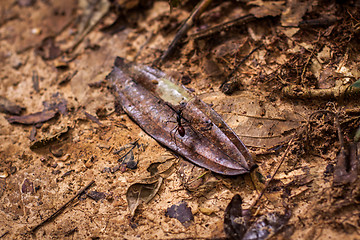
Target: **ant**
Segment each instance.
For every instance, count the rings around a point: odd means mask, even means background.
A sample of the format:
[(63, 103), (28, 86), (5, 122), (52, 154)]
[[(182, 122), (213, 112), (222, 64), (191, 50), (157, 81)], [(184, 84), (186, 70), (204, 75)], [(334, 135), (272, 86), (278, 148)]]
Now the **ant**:
[[(170, 132), (171, 137), (172, 136), (172, 132), (174, 132), (174, 137), (175, 143), (176, 145), (176, 140), (175, 135), (177, 131), (181, 137), (184, 137), (186, 132), (185, 131), (184, 124), (183, 126), (182, 120), (183, 118), (186, 122), (190, 122), (182, 116), (182, 113), (183, 109), (186, 105), (186, 103), (180, 103), (180, 105), (182, 108), (178, 110), (174, 109), (170, 104), (166, 103), (166, 105), (174, 111), (176, 115), (176, 121), (167, 121), (166, 123), (170, 122), (177, 123), (177, 127), (176, 125)], [(175, 129), (175, 133), (174, 131)]]
[(178, 124), (179, 125), (175, 127), (177, 128), (176, 130), (182, 138), (183, 137), (185, 136), (185, 130), (181, 122), (182, 115), (180, 114), (182, 114), (182, 110), (180, 110), (176, 112), (177, 115), (176, 120)]

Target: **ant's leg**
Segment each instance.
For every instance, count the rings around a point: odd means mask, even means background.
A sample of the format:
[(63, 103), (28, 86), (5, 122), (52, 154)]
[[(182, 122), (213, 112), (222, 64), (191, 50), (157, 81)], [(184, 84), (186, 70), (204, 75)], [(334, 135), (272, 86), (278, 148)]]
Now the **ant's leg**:
[(174, 140), (176, 148), (177, 146), (176, 137), (176, 133), (178, 129), (177, 127), (174, 134)]
[[(178, 126), (175, 126), (170, 132), (170, 137), (174, 139), (175, 144), (177, 147), (176, 140), (176, 133)], [(175, 133), (174, 131), (175, 129)]]
[[(170, 122), (173, 123), (178, 123), (175, 121), (168, 120), (164, 123), (166, 124)], [(175, 114), (174, 114), (170, 117), (173, 118)]]

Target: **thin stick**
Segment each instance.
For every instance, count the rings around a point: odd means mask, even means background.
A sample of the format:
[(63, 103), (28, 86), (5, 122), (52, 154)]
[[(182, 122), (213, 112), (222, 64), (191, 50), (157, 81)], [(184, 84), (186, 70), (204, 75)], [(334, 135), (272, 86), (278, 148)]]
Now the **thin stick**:
[(290, 150), (290, 147), (296, 135), (295, 133), (289, 142), (288, 145), (288, 146), (278, 165), (275, 171), (271, 177), (269, 181), (266, 182), (265, 186), (257, 198), (255, 202), (251, 205), (249, 209), (251, 210), (252, 209), (256, 206), (259, 201), (264, 194), (267, 188), (280, 168), (285, 159), (285, 158)]
[(136, 62), (137, 58), (139, 57), (142, 52), (143, 48), (150, 43), (150, 40), (151, 42), (154, 36), (154, 32), (151, 32), (151, 33), (143, 44), (142, 44), (133, 60), (133, 62)]
[(78, 197), (86, 191), (89, 187), (95, 183), (95, 182), (93, 179), (91, 182), (82, 189), (73, 197), (67, 202), (59, 209), (49, 217), (43, 221), (39, 224), (32, 228), (30, 231), (32, 233), (36, 232), (38, 229), (47, 223), (54, 219), (67, 208), (70, 204), (71, 203)]
[(202, 0), (194, 9), (190, 15), (186, 20), (180, 27), (179, 30), (175, 36), (173, 40), (168, 47), (168, 48), (161, 57), (154, 62), (154, 66), (160, 64), (170, 56), (174, 51), (179, 42), (185, 35), (194, 23), (194, 20), (200, 16), (210, 4), (213, 0)]
[(139, 138), (132, 143), (130, 144), (134, 146), (130, 147), (130, 149), (124, 154), (120, 157), (118, 161), (122, 161), (124, 157), (128, 155), (137, 145), (137, 143), (139, 139)]
[(220, 32), (228, 30), (230, 28), (245, 24), (250, 22), (253, 21), (257, 20), (254, 15), (250, 14), (243, 16), (227, 22), (214, 26), (191, 35), (190, 35), (188, 39), (195, 39), (195, 40), (204, 38), (212, 36), (216, 34), (219, 34)]
[[(229, 80), (242, 64), (256, 51), (264, 45), (265, 44), (261, 44), (255, 48), (247, 55), (238, 63), (228, 76), (227, 79), (228, 80)], [(220, 86), (225, 85), (223, 84), (227, 82), (225, 82)]]
[(336, 112), (335, 117), (335, 126), (337, 129), (339, 141), (341, 149), (341, 150), (345, 150), (345, 144), (343, 135), (341, 129), (341, 127), (338, 114)]
[(0, 238), (2, 238), (6, 236), (8, 233), (9, 235), (9, 231), (7, 231), (1, 235)]

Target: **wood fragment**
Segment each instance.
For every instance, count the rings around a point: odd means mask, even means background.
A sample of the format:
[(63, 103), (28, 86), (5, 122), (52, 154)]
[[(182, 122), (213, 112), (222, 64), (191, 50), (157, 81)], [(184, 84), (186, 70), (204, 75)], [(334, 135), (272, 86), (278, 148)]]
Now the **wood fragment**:
[(75, 70), (75, 71), (65, 76), (64, 79), (62, 79), (59, 83), (59, 85), (63, 85), (71, 81), (74, 76), (78, 73), (78, 70)]
[(93, 179), (91, 182), (82, 189), (73, 197), (61, 207), (55, 212), (54, 213), (39, 224), (32, 228), (31, 227), (30, 233), (34, 233), (41, 227), (54, 219), (66, 209), (74, 200), (84, 193), (87, 189), (91, 187), (95, 182)]
[(288, 28), (298, 28), (298, 27), (307, 29), (306, 28), (310, 29), (317, 27), (327, 27), (332, 25), (336, 23), (339, 20), (334, 16), (324, 16), (318, 18), (300, 21), (298, 25), (294, 26), (283, 26), (281, 27)]
[(356, 115), (360, 113), (360, 108), (351, 108), (343, 110), (347, 113), (345, 114)]
[(90, 120), (95, 123), (96, 123), (101, 126), (102, 124), (100, 121), (97, 117), (90, 114), (86, 112), (84, 112), (85, 116)]
[(31, 142), (34, 142), (36, 140), (37, 130), (36, 126), (34, 125), (33, 125), (31, 130), (29, 138)]
[(37, 71), (36, 72), (34, 69), (32, 78), (33, 86), (34, 90), (38, 93), (40, 91), (39, 86), (39, 77)]
[[(352, 88), (351, 89), (349, 85), (342, 85), (324, 89), (314, 89), (303, 87), (297, 85), (293, 85), (291, 86), (287, 86), (282, 89), (282, 92), (284, 96), (289, 98), (304, 99), (318, 98), (323, 99), (341, 99), (346, 96), (351, 96), (356, 94), (358, 95), (360, 91), (356, 88)], [(356, 100), (356, 97), (352, 99)]]
[(65, 237), (69, 237), (70, 236), (76, 232), (78, 232), (78, 227), (76, 227), (68, 231), (64, 234)]
[(346, 184), (350, 184), (354, 183), (357, 179), (358, 177), (359, 161), (358, 148), (360, 149), (356, 143), (350, 143), (349, 145), (341, 149), (337, 157), (337, 162), (334, 171), (333, 186), (342, 186)]
[(344, 185), (348, 183), (353, 183), (357, 180), (358, 174), (358, 167), (359, 163), (358, 148), (357, 143), (351, 143), (346, 147), (340, 123), (338, 113), (334, 114), (335, 121), (335, 125), (337, 129), (339, 141), (341, 149), (337, 157), (337, 163), (334, 170), (334, 174), (333, 185), (338, 186)]

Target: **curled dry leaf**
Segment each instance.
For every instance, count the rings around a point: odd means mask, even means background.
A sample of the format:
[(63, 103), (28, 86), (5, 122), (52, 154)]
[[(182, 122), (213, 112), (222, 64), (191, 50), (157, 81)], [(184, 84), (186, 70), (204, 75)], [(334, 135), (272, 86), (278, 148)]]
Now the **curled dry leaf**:
[(245, 146), (234, 132), (212, 108), (181, 86), (177, 85), (165, 73), (147, 66), (132, 63), (126, 64), (122, 58), (117, 58), (112, 72), (107, 76), (107, 80), (112, 86), (113, 92), (127, 114), (147, 133), (163, 145), (181, 155), (187, 159), (200, 166), (220, 174), (229, 175), (235, 175), (248, 173), (254, 164), (251, 156)]
[(152, 182), (136, 183), (130, 186), (127, 191), (126, 196), (128, 204), (128, 207), (132, 217), (134, 215), (137, 208), (140, 204), (147, 203), (155, 196), (159, 189), (162, 183), (163, 179), (164, 178), (160, 177), (159, 178)]
[(184, 187), (189, 191), (190, 191), (193, 196), (203, 196), (215, 188), (219, 181), (215, 178), (211, 172), (203, 168), (198, 167), (190, 162), (183, 160), (179, 160), (179, 166), (178, 171), (179, 177)]
[(148, 173), (149, 171), (151, 175), (154, 176), (158, 175), (164, 178), (165, 178), (170, 175), (173, 171), (176, 158), (175, 158), (171, 156), (162, 156), (163, 159), (159, 159), (159, 161), (157, 162), (152, 163), (147, 169)]
[(241, 239), (244, 234), (245, 234), (247, 227), (248, 222), (244, 220), (242, 209), (242, 200), (240, 196), (241, 195), (236, 194), (232, 199), (227, 207), (225, 211), (224, 220), (224, 230), (226, 234), (229, 239)]
[[(55, 132), (53, 133), (48, 134), (40, 139), (35, 141), (30, 144), (30, 149), (32, 150), (46, 146), (51, 142), (57, 141), (58, 140), (63, 136), (67, 134), (72, 127), (72, 126), (67, 125), (63, 127), (62, 127)], [(67, 157), (63, 159), (65, 160), (70, 156), (68, 155), (64, 155)]]
[(136, 210), (139, 205), (144, 203), (148, 203), (156, 194), (161, 186), (163, 179), (169, 176), (173, 171), (174, 162), (175, 158), (169, 158), (164, 161), (160, 159), (160, 162), (154, 163), (148, 167), (148, 171), (151, 175), (150, 177), (142, 179), (141, 181), (130, 186), (127, 191), (126, 195), (128, 203), (129, 210), (132, 216), (134, 216)]

